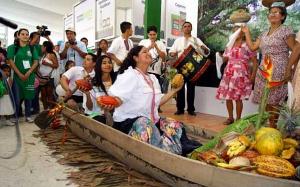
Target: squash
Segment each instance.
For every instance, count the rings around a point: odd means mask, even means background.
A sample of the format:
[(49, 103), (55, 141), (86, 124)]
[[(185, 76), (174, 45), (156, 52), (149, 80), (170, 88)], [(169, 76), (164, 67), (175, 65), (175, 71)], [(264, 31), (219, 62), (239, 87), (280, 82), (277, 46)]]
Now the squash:
[(259, 156), (254, 159), (254, 163), (257, 167), (257, 172), (261, 174), (273, 177), (283, 178), (287, 178), (291, 177), (295, 175), (296, 171), (295, 167), (288, 161), (279, 157), (276, 156), (262, 155), (260, 156)]
[(262, 127), (256, 131), (255, 135), (255, 139), (256, 141), (262, 136), (267, 133), (276, 133), (281, 134), (280, 131), (279, 131), (276, 129), (268, 127)]
[(183, 75), (181, 74), (176, 74), (172, 80), (171, 83), (171, 87), (176, 89), (177, 88), (181, 86), (183, 84), (184, 80)]
[(256, 142), (255, 148), (260, 154), (265, 155), (272, 155), (279, 156), (283, 149), (283, 142), (280, 132), (279, 134), (277, 133), (271, 132), (262, 135)]
[(97, 98), (97, 101), (98, 105), (107, 105), (118, 106), (119, 103), (118, 102), (116, 98), (111, 96), (101, 96)]

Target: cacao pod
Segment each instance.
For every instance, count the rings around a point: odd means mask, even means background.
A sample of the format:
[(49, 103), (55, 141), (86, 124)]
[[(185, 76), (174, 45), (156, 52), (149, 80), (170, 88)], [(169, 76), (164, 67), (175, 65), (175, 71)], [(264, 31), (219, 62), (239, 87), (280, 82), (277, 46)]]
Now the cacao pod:
[(297, 148), (299, 144), (298, 144), (297, 140), (290, 138), (285, 138), (284, 140), (283, 138), (284, 145), (284, 149), (288, 149), (292, 147), (296, 148), (296, 146)]
[(101, 96), (97, 98), (97, 103), (100, 105), (108, 105), (117, 106), (118, 104), (118, 103), (117, 99), (111, 96)]
[(79, 79), (81, 80), (76, 80), (75, 83), (77, 87), (79, 90), (89, 91), (93, 88), (92, 87), (91, 83), (84, 79)]
[(276, 156), (262, 155), (260, 156), (259, 156), (254, 159), (254, 163), (257, 167), (257, 172), (261, 174), (273, 177), (284, 178), (288, 178), (294, 176), (296, 171), (295, 167), (288, 161), (279, 157)]
[(256, 157), (260, 155), (259, 153), (253, 150), (247, 150), (240, 155), (238, 156), (246, 157), (247, 158), (252, 162)]
[(294, 147), (291, 147), (288, 149), (283, 150), (280, 157), (284, 159), (289, 159), (294, 155), (296, 151)]
[(206, 152), (202, 152), (198, 154), (198, 160), (202, 160), (208, 163), (213, 160), (214, 160), (218, 159), (218, 156), (215, 152), (211, 151), (204, 151)]
[(176, 88), (175, 89), (182, 85), (184, 81), (184, 79), (182, 75), (183, 74), (176, 74), (172, 80), (171, 83), (172, 88)]

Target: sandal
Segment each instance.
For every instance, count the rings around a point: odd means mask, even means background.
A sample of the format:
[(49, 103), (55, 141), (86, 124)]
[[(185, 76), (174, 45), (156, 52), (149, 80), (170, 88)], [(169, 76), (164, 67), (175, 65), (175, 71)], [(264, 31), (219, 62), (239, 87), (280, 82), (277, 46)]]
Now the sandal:
[(227, 120), (223, 122), (223, 125), (229, 125), (233, 123), (234, 121), (234, 119), (232, 118), (228, 118)]

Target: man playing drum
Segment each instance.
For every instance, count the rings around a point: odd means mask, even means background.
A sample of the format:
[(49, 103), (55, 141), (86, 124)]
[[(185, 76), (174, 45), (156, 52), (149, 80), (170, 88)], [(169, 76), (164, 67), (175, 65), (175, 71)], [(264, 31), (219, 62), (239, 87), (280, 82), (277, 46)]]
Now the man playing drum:
[[(198, 38), (192, 36), (191, 34), (192, 28), (192, 23), (185, 21), (182, 26), (183, 37), (176, 39), (174, 43), (169, 52), (170, 57), (179, 57), (184, 51), (187, 48), (191, 45), (195, 48), (197, 52), (206, 57), (210, 54), (210, 49)], [(195, 83), (185, 80), (186, 81), (187, 89), (187, 103), (188, 105), (187, 110), (189, 115), (193, 115), (194, 116), (196, 115), (195, 110), (194, 104), (195, 90)], [(174, 115), (179, 115), (184, 114), (185, 102), (185, 87), (181, 87), (183, 88), (178, 92), (177, 93), (177, 105), (176, 103), (177, 110)]]

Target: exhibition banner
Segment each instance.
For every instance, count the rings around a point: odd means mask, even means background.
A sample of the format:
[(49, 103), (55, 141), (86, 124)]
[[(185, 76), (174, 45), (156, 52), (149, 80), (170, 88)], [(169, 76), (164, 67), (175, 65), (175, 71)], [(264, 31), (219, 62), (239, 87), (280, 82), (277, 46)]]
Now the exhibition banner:
[(86, 37), (89, 41), (89, 47), (93, 47), (95, 44), (95, 0), (84, 0), (74, 6), (74, 25), (76, 32), (76, 37), (78, 40), (83, 37)]
[(97, 0), (96, 3), (96, 41), (98, 41), (104, 38), (107, 39), (114, 38), (115, 34), (115, 0)]
[(176, 38), (182, 36), (181, 28), (183, 23), (186, 21), (188, 21), (192, 23), (194, 30), (193, 28), (192, 34), (193, 36), (197, 36), (197, 29), (198, 5), (198, 0), (166, 0), (166, 31), (166, 35), (167, 47), (171, 47), (173, 44)]

